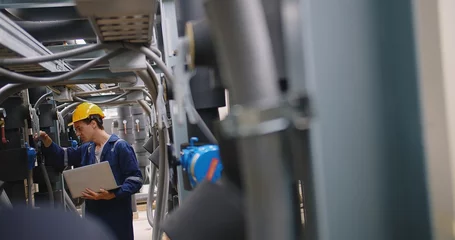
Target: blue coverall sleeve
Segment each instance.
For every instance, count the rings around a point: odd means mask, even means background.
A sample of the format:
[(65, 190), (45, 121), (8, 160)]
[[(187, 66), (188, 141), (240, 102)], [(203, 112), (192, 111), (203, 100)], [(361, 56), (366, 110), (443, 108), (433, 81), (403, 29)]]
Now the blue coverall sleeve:
[(143, 185), (143, 181), (142, 174), (139, 168), (139, 164), (133, 149), (127, 142), (123, 141), (117, 144), (116, 151), (118, 152), (118, 156), (120, 168), (125, 179), (122, 185), (118, 189), (114, 191), (116, 198), (130, 197), (133, 194), (137, 193)]
[(75, 149), (73, 148), (66, 148), (66, 150), (53, 142), (49, 147), (42, 147), (43, 154), (46, 160), (46, 165), (51, 165), (57, 168), (62, 169), (67, 166), (81, 167), (81, 148), (79, 147)]

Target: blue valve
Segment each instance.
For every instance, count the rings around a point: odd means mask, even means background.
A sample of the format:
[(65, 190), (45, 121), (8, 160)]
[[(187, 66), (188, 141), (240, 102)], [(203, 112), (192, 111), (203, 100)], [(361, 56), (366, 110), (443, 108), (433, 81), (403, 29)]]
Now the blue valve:
[(78, 147), (78, 142), (77, 141), (72, 139), (72, 137), (70, 137), (69, 140), (70, 143), (72, 148), (75, 149)]
[(190, 183), (193, 188), (199, 183), (205, 179), (212, 182), (216, 182), (220, 178), (223, 167), (221, 162), (219, 150), (219, 145), (209, 145), (195, 146), (195, 143), (198, 142), (198, 138), (194, 137), (190, 137), (190, 145), (186, 148), (182, 150), (182, 154), (180, 158), (180, 162), (185, 172), (187, 172)]
[(190, 146), (192, 146), (193, 147), (195, 143), (199, 141), (200, 140), (196, 137), (191, 137), (190, 140)]
[(27, 142), (25, 145), (25, 146), (27, 150), (28, 162), (28, 169), (31, 170), (34, 168), (37, 157), (37, 153), (35, 149), (31, 147), (30, 148)]
[(76, 140), (72, 140), (71, 143), (72, 148), (76, 149), (78, 145), (78, 144)]

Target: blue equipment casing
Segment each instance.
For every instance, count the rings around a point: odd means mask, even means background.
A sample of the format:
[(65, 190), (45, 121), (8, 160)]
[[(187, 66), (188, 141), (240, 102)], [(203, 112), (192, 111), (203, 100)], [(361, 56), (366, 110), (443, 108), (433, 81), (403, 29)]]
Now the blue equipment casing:
[(35, 149), (31, 147), (30, 148), (26, 142), (25, 146), (27, 150), (28, 162), (28, 169), (31, 170), (34, 168), (37, 157), (37, 153)]
[(193, 188), (199, 183), (206, 179), (212, 182), (216, 182), (220, 178), (223, 167), (221, 161), (219, 149), (218, 145), (207, 145), (197, 146), (193, 145), (198, 141), (198, 138), (192, 137), (190, 140), (190, 144), (186, 149), (182, 149), (182, 153), (180, 159), (180, 163), (183, 169), (188, 175), (189, 181)]

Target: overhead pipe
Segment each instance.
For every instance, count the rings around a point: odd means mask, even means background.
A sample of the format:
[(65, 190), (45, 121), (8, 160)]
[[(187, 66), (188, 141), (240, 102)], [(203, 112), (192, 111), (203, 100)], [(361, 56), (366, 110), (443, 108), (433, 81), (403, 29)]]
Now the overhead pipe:
[[(230, 99), (234, 105), (240, 105), (239, 112), (243, 109), (250, 109), (260, 112), (265, 109), (271, 109), (280, 106), (280, 92), (277, 86), (278, 77), (272, 49), (272, 44), (266, 22), (266, 18), (260, 0), (233, 0), (229, 1), (219, 0), (207, 0), (205, 6), (210, 22), (219, 61), (222, 78), (230, 92)], [(272, 134), (242, 137), (238, 130), (233, 133), (236, 145), (239, 149), (239, 161), (241, 165), (246, 199), (248, 225), (248, 239), (256, 240), (295, 239), (296, 225), (293, 208), (293, 201), (292, 176), (283, 158), (282, 136), (277, 131)], [(274, 176), (273, 181), (270, 181), (270, 176)], [(233, 110), (234, 115), (238, 113)]]
[[(64, 81), (65, 78), (70, 78), (88, 70), (90, 68), (96, 65), (100, 62), (113, 57), (116, 55), (120, 54), (122, 50), (116, 50), (103, 56), (93, 60), (74, 70), (70, 72), (63, 74), (53, 78), (36, 78), (25, 75), (10, 72), (1, 68), (0, 69), (6, 76), (18, 78), (22, 80), (26, 80), (33, 83), (25, 84), (18, 83), (16, 84), (8, 84), (0, 89), (0, 103), (6, 100), (9, 96), (18, 92), (24, 89), (31, 88), (38, 86), (45, 86)], [(84, 81), (85, 83), (89, 83), (88, 81)]]
[(46, 98), (53, 94), (52, 92), (49, 92), (43, 95), (38, 99), (34, 105), (34, 108), (37, 108), (40, 104), (46, 100)]
[(145, 100), (139, 100), (137, 101), (140, 106), (142, 107), (149, 117), (151, 116), (153, 111), (152, 110), (148, 104)]

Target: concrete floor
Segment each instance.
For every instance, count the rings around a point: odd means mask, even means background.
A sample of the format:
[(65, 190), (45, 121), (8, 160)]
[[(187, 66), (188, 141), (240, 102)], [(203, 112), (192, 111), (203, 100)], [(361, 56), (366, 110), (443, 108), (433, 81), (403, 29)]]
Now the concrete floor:
[(148, 240), (152, 239), (152, 228), (149, 224), (147, 219), (146, 212), (143, 210), (138, 208), (138, 217), (134, 219), (133, 224), (135, 239), (136, 240)]

